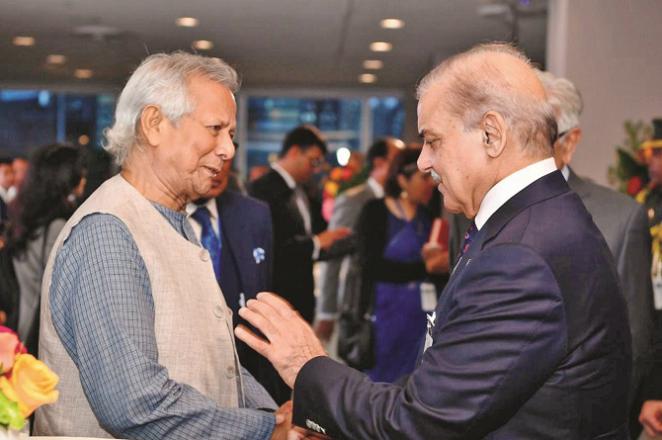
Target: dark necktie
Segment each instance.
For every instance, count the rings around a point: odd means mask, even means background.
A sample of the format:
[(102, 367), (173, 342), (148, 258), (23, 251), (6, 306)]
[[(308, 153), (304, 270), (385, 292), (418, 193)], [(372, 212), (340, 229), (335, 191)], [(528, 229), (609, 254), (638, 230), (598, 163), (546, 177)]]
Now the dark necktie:
[(476, 225), (473, 221), (472, 223), (465, 233), (464, 238), (459, 257), (462, 257), (468, 251), (473, 240), (478, 230)]
[(201, 227), (201, 244), (210, 253), (214, 271), (217, 281), (220, 280), (220, 268), (221, 242), (214, 230), (211, 222), (210, 213), (206, 206), (199, 206), (192, 215), (192, 217)]

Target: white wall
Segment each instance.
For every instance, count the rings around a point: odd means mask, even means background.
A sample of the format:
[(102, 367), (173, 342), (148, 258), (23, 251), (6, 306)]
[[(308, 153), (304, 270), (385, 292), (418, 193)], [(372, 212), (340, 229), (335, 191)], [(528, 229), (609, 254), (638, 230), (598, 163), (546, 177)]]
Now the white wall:
[(547, 68), (555, 74), (572, 80), (582, 93), (585, 106), (581, 121), (584, 137), (573, 160), (573, 168), (581, 175), (587, 176), (600, 183), (607, 184), (607, 167), (615, 161), (615, 146), (621, 144), (625, 137), (623, 122), (628, 119), (649, 121), (654, 117), (662, 117), (662, 0), (550, 0), (547, 48)]

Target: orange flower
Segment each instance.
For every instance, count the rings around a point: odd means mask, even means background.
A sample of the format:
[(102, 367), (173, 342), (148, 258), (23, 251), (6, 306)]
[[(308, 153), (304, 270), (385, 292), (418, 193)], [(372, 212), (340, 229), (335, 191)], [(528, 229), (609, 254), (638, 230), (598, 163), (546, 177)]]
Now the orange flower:
[(55, 402), (60, 394), (55, 389), (59, 379), (43, 362), (38, 360), (33, 356), (29, 354), (19, 354), (15, 360), (11, 378), (0, 377), (0, 390), (11, 400), (16, 401), (19, 405), (19, 409), (24, 417), (28, 417), (35, 409), (43, 405)]
[(14, 363), (15, 357), (17, 354), (26, 352), (25, 348), (19, 340), (17, 335), (10, 329), (6, 327), (0, 326), (0, 373), (4, 374), (10, 371)]

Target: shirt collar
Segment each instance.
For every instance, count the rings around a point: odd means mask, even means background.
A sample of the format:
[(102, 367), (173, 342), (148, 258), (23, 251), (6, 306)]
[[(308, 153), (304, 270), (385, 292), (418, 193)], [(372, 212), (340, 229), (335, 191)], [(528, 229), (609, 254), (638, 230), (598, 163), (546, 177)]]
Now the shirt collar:
[(271, 165), (274, 170), (280, 174), (280, 175), (285, 181), (287, 185), (290, 189), (295, 189), (297, 185), (295, 180), (294, 179), (285, 169), (276, 162), (275, 162)]
[(218, 210), (216, 200), (215, 198), (210, 198), (205, 203), (201, 205), (191, 202), (187, 204), (186, 209), (187, 215), (190, 216), (195, 212), (198, 207), (202, 206), (206, 206), (210, 214), (210, 218), (215, 221), (218, 217)]
[(517, 171), (501, 180), (488, 191), (481, 203), (477, 214), (474, 221), (478, 230), (480, 230), (494, 213), (503, 205), (515, 195), (535, 181), (544, 176), (557, 170), (556, 165), (553, 158), (543, 159)]
[(570, 172), (569, 166), (565, 165), (564, 166), (561, 170), (562, 174), (566, 181), (567, 182), (569, 178)]
[(369, 187), (370, 187), (377, 198), (383, 198), (384, 196), (384, 191), (383, 186), (378, 183), (374, 178), (370, 177), (369, 177), (366, 182)]

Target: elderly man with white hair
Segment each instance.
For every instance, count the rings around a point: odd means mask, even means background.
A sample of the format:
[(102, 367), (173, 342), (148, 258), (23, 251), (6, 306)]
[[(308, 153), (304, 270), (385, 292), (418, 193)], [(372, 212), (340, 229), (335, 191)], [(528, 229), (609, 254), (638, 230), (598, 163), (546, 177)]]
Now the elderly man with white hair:
[(311, 328), (279, 297), (263, 292), (239, 313), (262, 332), (266, 340), (239, 326), (235, 334), (268, 358), (293, 390), (294, 424), (338, 438), (367, 439), (448, 439), (627, 440), (626, 404), (631, 358), (626, 309), (609, 249), (578, 196), (570, 190), (552, 157), (552, 145), (556, 137), (556, 122), (543, 88), (526, 57), (506, 44), (482, 45), (448, 59), (426, 76), (419, 86), (418, 125), (425, 144), (417, 163), (420, 169), (437, 177), (447, 210), (462, 213), (475, 222), (465, 236), (462, 254), (433, 314), (428, 316), (428, 332), (418, 367), (395, 384), (373, 383), (364, 375), (326, 357)]
[(221, 59), (181, 53), (151, 55), (139, 66), (128, 81), (118, 101), (114, 126), (107, 132), (108, 148), (121, 166), (121, 172), (104, 183), (72, 216), (58, 237), (45, 272), (42, 293), (40, 348), (42, 358), (60, 377), (60, 401), (37, 412), (35, 430), (39, 435), (54, 435), (140, 439), (190, 439), (217, 438), (268, 439), (284, 430), (284, 424), (275, 430), (274, 402), (262, 387), (239, 364), (232, 332), (232, 318), (215, 278), (209, 253), (199, 244), (187, 220), (185, 205), (210, 190), (212, 179), (235, 154), (232, 140), (236, 127), (236, 105), (233, 93), (238, 89), (237, 73)]
[(554, 108), (556, 113), (559, 135), (554, 147), (554, 156), (557, 166), (561, 170), (569, 185), (580, 197), (598, 227), (604, 236), (615, 259), (623, 293), (627, 302), (632, 345), (633, 370), (629, 396), (630, 428), (634, 439), (642, 427), (637, 420), (642, 401), (645, 370), (650, 355), (654, 324), (653, 297), (650, 273), (651, 261), (650, 235), (646, 213), (643, 207), (630, 197), (577, 176), (569, 166), (582, 136), (579, 119), (583, 109), (583, 103), (580, 93), (573, 83), (565, 78), (556, 77), (552, 73), (537, 71), (548, 96), (548, 101)]

